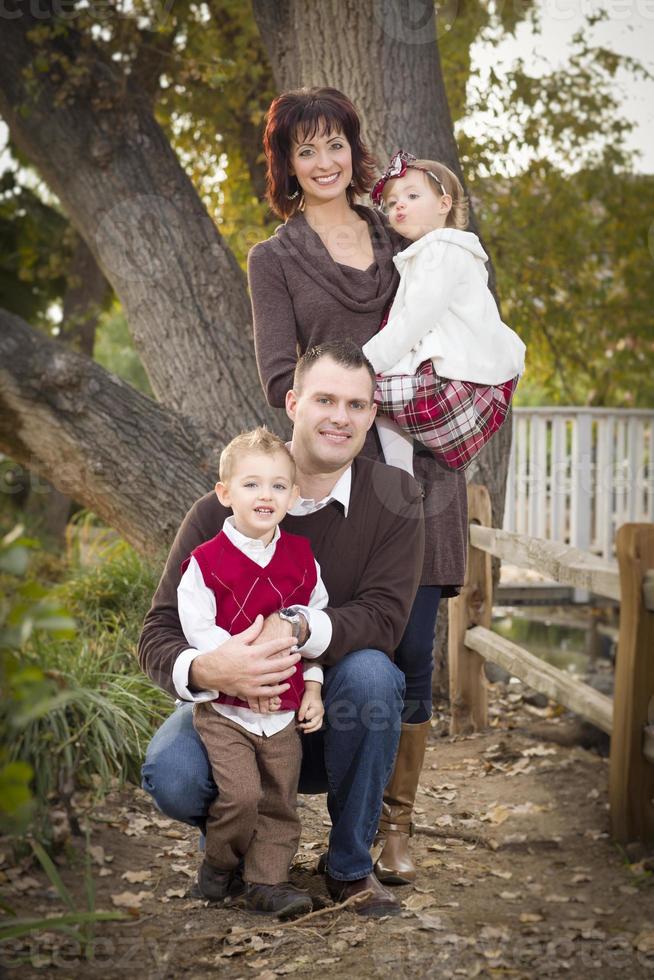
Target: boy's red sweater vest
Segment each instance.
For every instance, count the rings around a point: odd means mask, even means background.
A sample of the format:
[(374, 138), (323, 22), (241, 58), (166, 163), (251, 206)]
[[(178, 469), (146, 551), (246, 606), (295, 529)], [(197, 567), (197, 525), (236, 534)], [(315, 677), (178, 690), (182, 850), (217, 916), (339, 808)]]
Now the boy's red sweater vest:
[[(317, 582), (316, 567), (310, 544), (306, 538), (281, 531), (273, 558), (264, 569), (242, 552), (232, 542), (222, 530), (217, 536), (199, 546), (192, 553), (202, 573), (205, 584), (215, 595), (217, 612), (216, 624), (232, 634), (240, 633), (251, 625), (259, 613), (265, 616), (290, 605), (307, 605)], [(281, 710), (298, 710), (304, 689), (302, 661), (299, 661), (295, 672), (287, 681), (291, 686), (282, 696)], [(221, 694), (217, 700), (222, 703), (248, 708), (247, 701)], [(189, 562), (188, 558), (181, 567), (183, 572)]]

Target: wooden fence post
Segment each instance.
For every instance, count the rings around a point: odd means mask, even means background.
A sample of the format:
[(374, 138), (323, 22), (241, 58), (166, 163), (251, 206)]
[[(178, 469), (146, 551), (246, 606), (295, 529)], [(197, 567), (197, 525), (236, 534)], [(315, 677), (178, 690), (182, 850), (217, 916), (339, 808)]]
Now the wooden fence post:
[(644, 729), (648, 722), (648, 706), (654, 691), (654, 611), (648, 610), (645, 605), (644, 582), (647, 571), (654, 568), (654, 524), (624, 524), (616, 534), (616, 548), (620, 571), (621, 596), (619, 641), (615, 675), (614, 706), (609, 781), (612, 834), (620, 842), (636, 840), (654, 844), (654, 765), (644, 756)]
[[(467, 629), (480, 625), (490, 629), (492, 613), (492, 579), (490, 555), (469, 545), (467, 567), (465, 580), (460, 596), (449, 600), (449, 625), (448, 648), (451, 713), (450, 734), (464, 734), (487, 727), (487, 685), (483, 668), (484, 660), (480, 655), (466, 648), (464, 639)], [(492, 527), (492, 516), (490, 496), (485, 486), (469, 484), (467, 489), (469, 522)]]

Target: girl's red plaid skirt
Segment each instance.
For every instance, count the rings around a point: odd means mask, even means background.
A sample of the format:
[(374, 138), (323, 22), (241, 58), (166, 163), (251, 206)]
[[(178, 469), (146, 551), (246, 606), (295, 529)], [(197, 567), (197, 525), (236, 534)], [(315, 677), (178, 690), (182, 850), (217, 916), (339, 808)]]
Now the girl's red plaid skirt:
[(379, 412), (390, 417), (404, 430), (424, 444), (440, 460), (451, 469), (465, 469), (504, 422), (518, 381), (518, 376), (497, 386), (487, 386), (442, 378), (436, 374), (431, 361), (424, 361), (414, 375), (377, 376), (375, 399)]

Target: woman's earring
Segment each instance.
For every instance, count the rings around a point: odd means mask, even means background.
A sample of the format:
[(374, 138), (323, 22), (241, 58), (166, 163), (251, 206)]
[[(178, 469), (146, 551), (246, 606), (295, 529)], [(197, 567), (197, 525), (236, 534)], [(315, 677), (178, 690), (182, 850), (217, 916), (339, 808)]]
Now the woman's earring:
[(299, 195), (300, 192), (299, 187), (299, 183), (298, 181), (298, 185), (294, 193), (285, 195), (289, 201), (292, 200), (296, 199)]

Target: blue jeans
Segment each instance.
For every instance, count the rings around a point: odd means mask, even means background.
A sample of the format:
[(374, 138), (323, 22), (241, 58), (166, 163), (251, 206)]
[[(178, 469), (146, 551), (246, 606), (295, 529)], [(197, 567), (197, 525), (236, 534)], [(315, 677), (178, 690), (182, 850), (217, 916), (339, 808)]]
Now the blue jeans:
[[(335, 666), (326, 668), (323, 689), (325, 724), (320, 732), (302, 737), (303, 757), (299, 788), (302, 793), (327, 793), (327, 803), (332, 823), (329, 841), (328, 869), (333, 878), (352, 881), (372, 873), (372, 863), (369, 852), (378, 824), (384, 788), (391, 773), (399, 739), (404, 690), (404, 675), (386, 656), (378, 650), (362, 650), (348, 654)], [(206, 751), (192, 724), (192, 704), (184, 703), (177, 708), (158, 730), (150, 743), (142, 769), (143, 787), (150, 794), (161, 811), (168, 816), (203, 829), (209, 804), (219, 790), (214, 783)]]
[(434, 636), (441, 591), (440, 586), (420, 586), (417, 591), (406, 628), (395, 654), (395, 662), (405, 676), (406, 686), (404, 707), (402, 714), (402, 722), (412, 724), (422, 723), (430, 719), (432, 714), (432, 681)]

